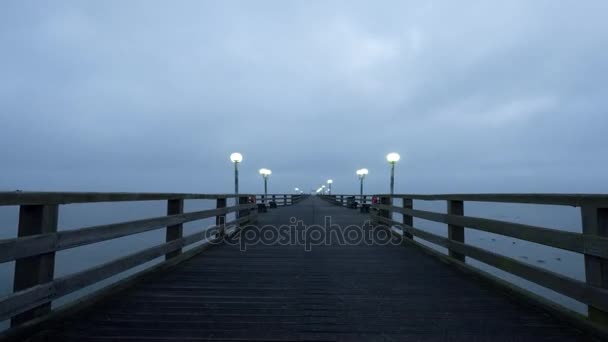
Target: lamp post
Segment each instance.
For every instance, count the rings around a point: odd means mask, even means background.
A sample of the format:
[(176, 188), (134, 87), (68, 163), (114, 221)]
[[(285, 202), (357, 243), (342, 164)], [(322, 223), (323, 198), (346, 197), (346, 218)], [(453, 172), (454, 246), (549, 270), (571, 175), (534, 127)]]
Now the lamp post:
[(234, 174), (235, 194), (235, 199), (238, 204), (238, 195), (239, 191), (238, 186), (238, 165), (241, 161), (242, 163), (243, 156), (239, 153), (235, 152), (230, 155), (230, 159), (234, 164)]
[(334, 180), (331, 179), (327, 180), (328, 188), (328, 194), (331, 195), (331, 189), (333, 181)]
[(264, 168), (263, 168), (259, 170), (259, 172), (262, 176), (264, 180), (264, 196), (263, 203), (265, 203), (267, 196), (267, 180), (270, 174), (272, 173), (271, 170)]
[(397, 153), (392, 152), (394, 153), (389, 153), (386, 157), (387, 160), (391, 166), (390, 185), (390, 192), (391, 198), (394, 193), (394, 170), (396, 162), (400, 160), (400, 155)]
[(358, 175), (360, 182), (360, 195), (362, 203), (363, 204), (364, 204), (363, 191), (363, 181), (366, 176), (368, 173), (368, 169), (363, 168), (356, 171), (357, 176)]

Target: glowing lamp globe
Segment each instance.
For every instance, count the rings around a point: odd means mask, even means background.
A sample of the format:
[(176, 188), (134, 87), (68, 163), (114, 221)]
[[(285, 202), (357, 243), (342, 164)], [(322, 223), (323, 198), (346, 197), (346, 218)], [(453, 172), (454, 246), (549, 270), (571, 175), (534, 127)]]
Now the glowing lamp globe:
[(368, 169), (362, 168), (364, 169), (360, 169), (356, 171), (356, 174), (360, 176), (364, 176), (368, 174)]
[(234, 163), (239, 163), (241, 162), (243, 158), (241, 154), (239, 153), (232, 153), (230, 156), (230, 160)]
[(398, 153), (394, 153), (393, 151), (393, 153), (389, 153), (386, 157), (387, 161), (392, 164), (398, 162), (400, 159), (400, 155)]

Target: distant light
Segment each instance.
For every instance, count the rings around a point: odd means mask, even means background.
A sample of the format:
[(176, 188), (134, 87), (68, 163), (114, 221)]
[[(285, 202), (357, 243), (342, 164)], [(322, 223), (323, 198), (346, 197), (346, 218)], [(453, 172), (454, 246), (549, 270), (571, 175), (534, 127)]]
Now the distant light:
[(400, 160), (400, 155), (398, 153), (392, 152), (394, 153), (389, 153), (386, 157), (387, 161), (392, 164), (393, 163), (395, 163)]
[(369, 173), (368, 169), (364, 168), (362, 169), (360, 169), (356, 171), (356, 174), (360, 176), (364, 176), (368, 174)]
[(259, 172), (262, 176), (266, 177), (270, 175), (272, 173), (270, 169), (263, 168), (259, 170)]
[(234, 163), (239, 163), (241, 162), (243, 158), (241, 154), (235, 152), (230, 155), (230, 160)]
[(297, 192), (301, 190), (297, 187), (293, 190)]
[(322, 185), (321, 188), (325, 188), (325, 185)]
[(331, 179), (327, 180), (327, 182), (328, 184), (332, 184), (334, 182), (332, 181), (334, 180)]

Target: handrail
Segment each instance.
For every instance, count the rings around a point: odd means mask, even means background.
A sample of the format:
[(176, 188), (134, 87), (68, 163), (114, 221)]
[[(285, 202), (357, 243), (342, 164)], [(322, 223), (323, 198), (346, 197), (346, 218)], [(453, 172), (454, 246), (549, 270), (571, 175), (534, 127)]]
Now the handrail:
[[(482, 202), (522, 203), (528, 204), (557, 205), (580, 207), (590, 205), (600, 207), (608, 207), (608, 195), (604, 194), (548, 194), (544, 193), (532, 194), (510, 193), (479, 193), (477, 194), (395, 194), (391, 196), (394, 198), (400, 198), (429, 201), (446, 200)], [(374, 196), (383, 197), (390, 197), (390, 194), (377, 194)]]
[(502, 235), (579, 253), (594, 255), (599, 257), (608, 258), (608, 238), (553, 229), (504, 221), (466, 216), (444, 214), (435, 212), (388, 206), (379, 204), (374, 206), (376, 209), (388, 210), (435, 222), (450, 224)]
[[(608, 195), (581, 194), (476, 194), (418, 195), (402, 194), (392, 195), (380, 194), (376, 195), (380, 202), (372, 204), (372, 217), (374, 222), (400, 228), (404, 237), (411, 239), (415, 237), (448, 249), (448, 257), (452, 262), (465, 263), (465, 256), (472, 258), (550, 289), (588, 305), (590, 322), (608, 322), (608, 233)], [(465, 227), (471, 229), (507, 236), (548, 246), (583, 254), (585, 258), (586, 272), (586, 281), (584, 282), (553, 272), (465, 243)], [(496, 202), (575, 206), (580, 206), (583, 225), (583, 233), (570, 232), (530, 225), (464, 215), (464, 201), (483, 202)], [(412, 218), (417, 218), (447, 224), (448, 239), (415, 227)], [(415, 209), (413, 200), (446, 200), (448, 209), (447, 214)], [(391, 212), (403, 214), (403, 222), (392, 220)], [(392, 204), (394, 198), (404, 199), (401, 207)]]
[[(59, 204), (82, 203), (111, 202), (134, 201), (150, 201), (179, 199), (183, 200), (188, 199), (204, 199), (235, 198), (236, 194), (206, 194), (184, 193), (138, 193), (116, 192), (41, 192), (13, 191), (11, 192), (0, 192), (0, 206), (19, 205), (46, 205)], [(250, 195), (243, 194), (238, 197)]]
[[(257, 195), (243, 194), (213, 194), (173, 193), (80, 192), (0, 192), (0, 206), (20, 206), (18, 237), (0, 240), (0, 263), (15, 261), (14, 293), (0, 298), (0, 321), (12, 317), (12, 327), (17, 326), (50, 313), (52, 300), (103, 280), (161, 256), (166, 256), (162, 264), (173, 265), (176, 260), (181, 261), (182, 248), (197, 242), (204, 241), (183, 256), (190, 257), (201, 251), (210, 244), (257, 220), (257, 206), (250, 198)], [(166, 241), (160, 244), (76, 273), (57, 278), (53, 277), (55, 253), (62, 250), (155, 230), (166, 227)], [(78, 203), (153, 201), (167, 201), (167, 215), (130, 221), (58, 231), (59, 205)], [(215, 216), (215, 225), (204, 230), (187, 236), (183, 236), (183, 224)], [(216, 200), (216, 208), (184, 213), (184, 200)], [(268, 194), (283, 199), (283, 205), (293, 204), (303, 199), (305, 195), (277, 194)], [(236, 213), (236, 219), (225, 224), (228, 213)], [(238, 198), (235, 205), (227, 206), (227, 198)]]
[(53, 252), (126, 236), (175, 225), (229, 213), (241, 210), (252, 209), (254, 205), (240, 205), (231, 207), (198, 211), (182, 214), (165, 216), (119, 223), (95, 226), (38, 235), (0, 240), (0, 263), (22, 258)]

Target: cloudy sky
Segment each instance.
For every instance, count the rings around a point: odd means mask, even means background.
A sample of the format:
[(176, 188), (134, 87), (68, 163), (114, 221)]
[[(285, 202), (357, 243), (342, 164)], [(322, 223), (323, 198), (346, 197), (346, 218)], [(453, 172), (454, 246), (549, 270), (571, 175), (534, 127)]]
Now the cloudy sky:
[(262, 167), (271, 168), (270, 192), (286, 192), (297, 186), (308, 190), (333, 177), (335, 192), (357, 192), (356, 168), (366, 167), (371, 171), (366, 184), (370, 192), (387, 192), (389, 168), (384, 158), (387, 152), (398, 151), (403, 157), (396, 170), (396, 191), (424, 193), (467, 192), (608, 192), (608, 20), (608, 1), (323, 1), (63, 1), (4, 0), (0, 2), (0, 189), (124, 191), (232, 192), (232, 167), (228, 158), (230, 152), (242, 152), (241, 191), (261, 192), (263, 183), (256, 171)]

